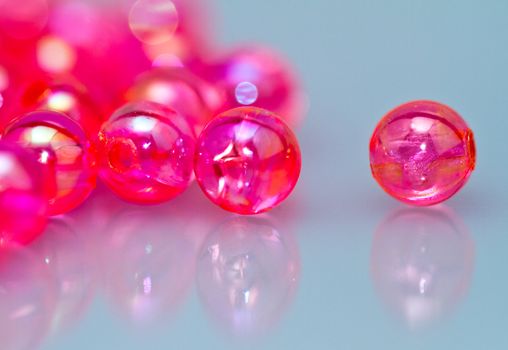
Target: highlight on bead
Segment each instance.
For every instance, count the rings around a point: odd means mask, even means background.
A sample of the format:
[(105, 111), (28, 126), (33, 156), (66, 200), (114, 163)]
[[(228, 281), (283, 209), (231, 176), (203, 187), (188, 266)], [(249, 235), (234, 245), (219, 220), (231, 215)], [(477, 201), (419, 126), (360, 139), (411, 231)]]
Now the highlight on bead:
[(266, 110), (253, 107), (240, 107), (226, 112), (213, 119), (205, 128), (198, 139), (195, 163), (196, 178), (201, 188), (210, 200), (224, 209), (241, 214), (258, 214), (274, 208), (287, 198), (294, 188), (298, 180), (301, 167), (301, 156), (297, 138), (288, 126), (276, 115)]
[(170, 200), (183, 192), (189, 185), (192, 180), (195, 139), (185, 119), (175, 111), (158, 104), (149, 102), (136, 102), (127, 105), (117, 111), (102, 127), (99, 133), (98, 144), (100, 159), (100, 177), (112, 191), (120, 197), (131, 202), (146, 204), (155, 204)]
[(66, 213), (77, 207), (86, 200), (95, 187), (96, 177), (95, 151), (82, 127), (69, 117), (61, 113), (47, 110), (49, 111), (38, 111), (27, 114), (11, 122), (4, 131), (2, 139), (7, 142), (14, 143), (33, 152), (42, 166), (45, 181), (44, 186), (49, 191), (48, 208), (49, 215), (57, 215)]
[(373, 176), (382, 188), (389, 194), (399, 200), (412, 205), (425, 206), (440, 203), (450, 198), (464, 186), (475, 167), (476, 157), (475, 144), (472, 131), (459, 114), (446, 105), (431, 101), (413, 101), (402, 105), (391, 111), (381, 119), (372, 136), (370, 143), (370, 162)]

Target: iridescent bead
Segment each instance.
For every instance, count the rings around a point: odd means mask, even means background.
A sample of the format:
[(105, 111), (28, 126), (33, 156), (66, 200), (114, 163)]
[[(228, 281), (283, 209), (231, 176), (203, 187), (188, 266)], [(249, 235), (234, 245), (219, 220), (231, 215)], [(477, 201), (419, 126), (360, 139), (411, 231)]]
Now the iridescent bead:
[(82, 128), (75, 121), (63, 114), (53, 111), (37, 111), (25, 115), (15, 120), (5, 128), (3, 137), (5, 141), (16, 143), (33, 151), (36, 155), (39, 163), (43, 164), (45, 187), (50, 192), (48, 209), (50, 215), (59, 215), (70, 211), (84, 202), (94, 188), (96, 180), (95, 161), (95, 153)]
[(421, 206), (437, 204), (450, 198), (466, 183), (475, 166), (475, 145), (472, 132), (464, 120), (452, 109), (440, 103), (429, 101), (415, 101), (401, 105), (387, 114), (380, 122), (373, 133), (370, 144), (370, 161), (373, 176), (386, 192), (397, 199), (409, 204)]
[(305, 98), (297, 78), (290, 64), (276, 52), (266, 48), (253, 46), (237, 49), (206, 68), (202, 74), (223, 92), (224, 101), (218, 112), (226, 111), (232, 108), (244, 106), (255, 106), (269, 110), (279, 115), (290, 127), (297, 127), (301, 122), (305, 108)]
[(301, 167), (301, 155), (296, 137), (281, 119), (269, 111), (253, 107), (242, 107), (231, 110), (220, 115), (210, 122), (199, 137), (195, 165), (196, 178), (203, 191), (214, 203), (227, 210), (242, 214), (257, 214), (271, 209), (281, 203), (292, 191), (298, 180)]
[(138, 77), (134, 85), (126, 94), (126, 99), (131, 102), (138, 101), (149, 101), (161, 104), (165, 106), (173, 109), (186, 118), (193, 128), (196, 135), (199, 135), (205, 125), (212, 117), (212, 110), (219, 104), (220, 98), (214, 88), (207, 83), (184, 68), (158, 68), (147, 72)]
[(148, 102), (140, 102), (127, 105), (120, 109), (103, 125), (99, 135), (100, 177), (116, 195), (128, 201), (145, 204), (153, 204), (162, 202), (172, 199), (184, 191), (188, 186), (192, 178), (193, 160), (195, 145), (195, 140), (189, 127), (184, 119), (174, 111), (157, 104)]
[(15, 145), (1, 141), (0, 146), (0, 243), (13, 242), (24, 244), (29, 243), (43, 231), (46, 225), (47, 209), (47, 198), (44, 189), (44, 178), (40, 176), (41, 168), (33, 154)]

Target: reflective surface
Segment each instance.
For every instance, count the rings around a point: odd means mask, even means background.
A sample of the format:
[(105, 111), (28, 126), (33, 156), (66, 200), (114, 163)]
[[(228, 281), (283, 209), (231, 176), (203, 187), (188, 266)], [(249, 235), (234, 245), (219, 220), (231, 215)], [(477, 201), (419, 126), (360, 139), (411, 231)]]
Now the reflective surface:
[[(78, 257), (63, 266), (82, 266), (93, 279), (92, 297), (84, 296), (86, 310), (70, 314), (78, 315), (68, 327), (50, 332), (46, 323), (55, 291), (32, 296), (3, 288), (1, 302), (13, 298), (6, 305), (32, 305), (36, 311), (16, 320), (31, 322), (19, 327), (9, 319), (1, 340), (40, 344), (43, 350), (180, 349), (381, 349), (507, 349), (508, 278), (508, 194), (506, 152), (508, 89), (508, 46), (503, 44), (508, 30), (508, 3), (503, 0), (483, 1), (335, 1), (273, 0), (269, 1), (223, 0), (218, 1), (223, 37), (232, 45), (249, 39), (269, 43), (285, 53), (302, 73), (312, 106), (299, 133), (304, 165), (300, 184), (289, 200), (269, 214), (271, 223), (284, 242), (287, 235), (295, 235), (300, 266), (295, 293), (281, 309), (279, 317), (255, 337), (231, 335), (231, 303), (222, 303), (224, 319), (209, 309), (197, 285), (201, 262), (198, 258), (188, 286), (189, 260), (185, 252), (161, 254), (163, 263), (150, 265), (143, 236), (159, 247), (188, 247), (187, 229), (197, 234), (198, 255), (207, 242), (224, 244), (216, 229), (233, 218), (206, 201), (195, 185), (172, 203), (159, 207), (164, 214), (151, 216), (151, 207), (143, 226), (118, 214), (138, 207), (127, 206), (109, 194), (100, 191), (70, 216), (79, 247), (90, 251), (87, 259), (79, 258), (83, 251), (68, 243)], [(385, 194), (371, 178), (368, 154), (369, 138), (381, 115), (403, 102), (423, 98), (441, 101), (457, 109), (475, 132), (479, 163), (467, 186), (445, 204), (455, 215), (411, 211), (405, 214), (405, 207)], [(144, 327), (131, 322), (130, 300), (139, 295), (149, 306), (142, 281), (152, 275), (152, 296), (177, 295), (166, 299), (160, 315), (152, 314), (154, 322)], [(182, 260), (182, 274), (174, 276), (176, 290), (184, 291), (171, 295), (172, 256)], [(272, 264), (295, 259), (283, 249), (275, 249), (279, 259), (262, 258)], [(122, 220), (140, 235), (119, 232)], [(175, 216), (184, 221), (184, 228), (171, 228)], [(30, 292), (34, 284), (46, 284), (44, 274), (41, 280), (28, 282)], [(107, 271), (125, 271), (125, 275), (107, 274)], [(112, 246), (111, 237), (131, 237), (118, 239)], [(261, 242), (253, 238), (245, 245)], [(237, 277), (228, 281), (247, 282)], [(60, 281), (79, 279), (60, 277)], [(414, 305), (410, 314), (406, 305)], [(156, 219), (163, 220), (158, 229)]]

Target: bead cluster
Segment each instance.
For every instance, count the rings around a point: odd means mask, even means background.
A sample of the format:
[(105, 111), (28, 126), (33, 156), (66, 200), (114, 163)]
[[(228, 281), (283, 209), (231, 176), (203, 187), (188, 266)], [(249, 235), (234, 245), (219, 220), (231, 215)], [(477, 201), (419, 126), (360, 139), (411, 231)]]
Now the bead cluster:
[(241, 214), (256, 214), (270, 210), (286, 199), (296, 185), (300, 173), (301, 157), (298, 142), (291, 128), (298, 126), (302, 118), (302, 93), (297, 79), (287, 62), (271, 50), (257, 46), (245, 46), (217, 56), (210, 34), (204, 0), (118, 0), (114, 6), (74, 0), (30, 0), (26, 11), (0, 11), (0, 100), (2, 105), (0, 111), (0, 242), (28, 243), (44, 230), (47, 217), (67, 213), (82, 204), (94, 189), (98, 177), (117, 195), (127, 201), (140, 204), (156, 204), (171, 200), (185, 191), (195, 179), (207, 197), (224, 209)]

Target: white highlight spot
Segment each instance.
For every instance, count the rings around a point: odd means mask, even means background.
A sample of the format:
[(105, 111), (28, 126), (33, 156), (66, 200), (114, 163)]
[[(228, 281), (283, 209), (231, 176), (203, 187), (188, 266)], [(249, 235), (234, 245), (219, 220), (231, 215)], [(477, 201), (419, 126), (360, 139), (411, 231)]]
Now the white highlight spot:
[(153, 118), (141, 116), (134, 118), (132, 121), (132, 127), (133, 127), (135, 131), (142, 132), (151, 132), (155, 126), (157, 122), (158, 121)]
[(256, 86), (250, 82), (242, 82), (238, 84), (235, 90), (235, 97), (238, 103), (245, 105), (250, 105), (256, 102), (258, 98), (258, 90)]

